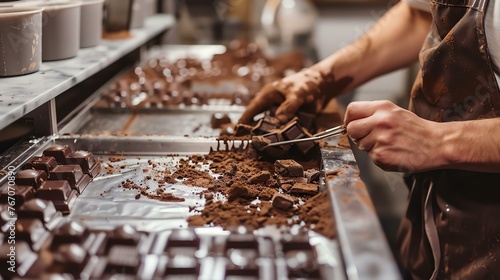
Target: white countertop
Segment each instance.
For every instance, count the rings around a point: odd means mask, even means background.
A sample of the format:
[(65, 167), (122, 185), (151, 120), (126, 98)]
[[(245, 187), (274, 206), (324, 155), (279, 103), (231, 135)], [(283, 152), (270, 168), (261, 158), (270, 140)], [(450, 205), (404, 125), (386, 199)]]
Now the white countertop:
[(76, 58), (50, 62), (43, 62), (39, 71), (35, 73), (16, 77), (0, 78), (0, 130), (77, 84), (103, 69), (164, 31), (174, 25), (175, 21), (172, 15), (159, 14), (146, 19), (144, 27), (131, 30), (132, 38), (120, 40), (102, 40), (101, 44), (95, 47), (80, 49)]

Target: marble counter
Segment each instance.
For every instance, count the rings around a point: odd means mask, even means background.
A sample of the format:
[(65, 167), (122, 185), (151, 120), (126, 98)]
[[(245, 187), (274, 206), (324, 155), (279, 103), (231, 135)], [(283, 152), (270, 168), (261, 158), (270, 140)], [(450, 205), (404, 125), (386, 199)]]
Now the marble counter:
[(173, 16), (169, 15), (159, 14), (146, 19), (144, 27), (131, 30), (132, 38), (121, 40), (103, 40), (99, 46), (79, 50), (77, 57), (71, 59), (42, 63), (40, 71), (29, 75), (5, 78), (0, 78), (0, 130), (22, 117), (33, 110), (106, 67), (174, 25), (175, 21)]

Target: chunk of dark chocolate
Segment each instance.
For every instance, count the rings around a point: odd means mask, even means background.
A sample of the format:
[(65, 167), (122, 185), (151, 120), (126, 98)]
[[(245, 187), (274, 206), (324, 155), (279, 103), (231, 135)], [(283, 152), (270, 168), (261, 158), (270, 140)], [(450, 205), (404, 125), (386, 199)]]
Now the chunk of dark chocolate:
[(57, 211), (54, 205), (51, 201), (44, 200), (36, 198), (29, 201), (22, 206), (18, 211), (18, 218), (22, 219), (27, 218), (32, 218), (39, 219), (42, 223), (47, 223), (51, 221), (57, 213)]
[[(35, 198), (35, 193), (36, 193), (35, 189), (31, 186), (13, 185), (15, 186), (11, 186), (5, 187), (0, 196), (0, 203), (4, 204), (8, 204), (14, 202), (14, 206), (16, 209), (22, 206), (26, 202), (31, 199)], [(9, 191), (13, 191), (14, 195), (10, 196)]]
[[(290, 140), (306, 138), (312, 136), (302, 129), (302, 128), (298, 123), (297, 121), (292, 121), (283, 128), (281, 134), (286, 140)], [(315, 146), (315, 142), (313, 141), (305, 141), (307, 142), (296, 143), (292, 145), (295, 145), (302, 152), (300, 153), (306, 154)]]
[(277, 192), (273, 195), (272, 202), (273, 207), (277, 208), (281, 210), (287, 210), (293, 207), (293, 204), (294, 202), (292, 198), (286, 195), (281, 194)]
[(295, 161), (290, 159), (285, 159), (287, 160), (276, 160), (274, 164), (275, 170), (279, 175), (286, 177), (303, 177), (304, 175), (304, 171), (303, 166)]
[(110, 233), (108, 235), (108, 239), (105, 248), (105, 253), (101, 249), (101, 254), (105, 254), (111, 250), (114, 246), (124, 245), (129, 246), (138, 250), (138, 246), (140, 242), (143, 237), (143, 234), (135, 230), (136, 229), (129, 225), (124, 225), (116, 228)]
[(280, 125), (280, 121), (277, 119), (273, 117), (269, 116), (265, 116), (264, 118), (260, 119), (255, 127), (251, 131), (253, 135), (261, 135), (269, 133), (276, 129), (278, 129)]
[(54, 255), (54, 263), (51, 269), (53, 272), (64, 273), (68, 273), (72, 275), (77, 278), (79, 278), (81, 272), (85, 266), (87, 262), (87, 253), (84, 248), (77, 244), (65, 244), (60, 246)]
[(44, 226), (44, 225), (39, 219), (33, 218), (27, 219), (18, 219), (15, 224), (16, 237), (20, 240), (26, 241), (31, 247), (34, 251), (38, 251), (44, 247), (49, 245), (47, 242), (50, 236), (50, 234)]
[(50, 176), (50, 180), (67, 180), (71, 187), (73, 189), (77, 190), (80, 195), (84, 190), (91, 180), (89, 176), (83, 173), (82, 168), (78, 165), (59, 165), (51, 171)]
[(308, 113), (303, 111), (299, 111), (297, 114), (298, 118), (298, 121), (300, 125), (308, 130), (311, 130), (314, 124), (314, 123), (316, 116), (315, 114)]
[(83, 172), (93, 178), (101, 171), (101, 166), (98, 161), (96, 161), (94, 156), (91, 152), (79, 150), (79, 151), (74, 152), (69, 155), (68, 156), (66, 160), (68, 165), (69, 164), (80, 165), (80, 168), (81, 166)]
[(42, 170), (46, 172), (48, 175), (50, 171), (58, 165), (58, 164), (55, 158), (51, 156), (37, 156), (32, 158), (26, 163), (25, 168), (26, 169), (31, 169)]
[(167, 242), (167, 246), (170, 247), (199, 247), (200, 243), (200, 239), (193, 229), (174, 229), (170, 235)]
[(306, 177), (307, 181), (307, 183), (311, 183), (319, 180), (320, 175), (320, 171), (316, 169), (309, 169), (304, 172), (304, 176)]
[(248, 183), (251, 184), (265, 183), (265, 182), (271, 178), (271, 173), (268, 171), (262, 171), (252, 176), (248, 179)]
[(48, 200), (53, 202), (57, 210), (65, 214), (69, 214), (71, 209), (76, 201), (77, 194), (76, 190), (72, 189), (67, 180), (58, 180), (56, 181), (49, 181), (43, 182), (40, 188), (37, 193), (37, 197), (41, 199)]
[(27, 169), (29, 170), (24, 170), (20, 171), (16, 174), (15, 181), (17, 185), (22, 185), (31, 186), (35, 188), (36, 189), (38, 189), (43, 181), (47, 180), (47, 175), (44, 170), (39, 170)]
[(53, 145), (48, 148), (44, 150), (43, 155), (47, 156), (51, 156), (55, 158), (58, 164), (66, 164), (66, 158), (71, 152), (71, 148), (67, 145), (63, 145), (55, 144), (57, 145)]
[(303, 183), (295, 183), (290, 190), (290, 193), (296, 194), (307, 195), (315, 195), (319, 193), (319, 189), (317, 184)]
[(285, 177), (278, 175), (277, 177), (279, 185), (281, 186), (289, 184), (293, 186), (294, 184), (299, 183), (307, 183), (307, 179), (304, 177)]
[(88, 230), (86, 230), (85, 226), (79, 222), (75, 221), (70, 221), (55, 229), (53, 232), (54, 237), (51, 246), (52, 250), (56, 250), (61, 244), (65, 244), (74, 243), (79, 244), (83, 243), (89, 234)]
[(211, 122), (211, 127), (214, 129), (218, 129), (222, 127), (223, 125), (232, 123), (231, 122), (231, 120), (227, 113), (215, 113), (212, 115)]

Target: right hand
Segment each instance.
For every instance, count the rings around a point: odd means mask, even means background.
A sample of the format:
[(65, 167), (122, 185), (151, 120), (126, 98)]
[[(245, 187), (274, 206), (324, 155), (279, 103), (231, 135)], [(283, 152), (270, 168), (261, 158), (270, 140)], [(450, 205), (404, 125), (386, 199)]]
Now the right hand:
[(307, 69), (266, 85), (257, 93), (255, 98), (251, 101), (246, 110), (240, 118), (239, 122), (248, 124), (252, 122), (254, 116), (267, 110), (274, 106), (279, 106), (276, 111), (275, 116), (283, 123), (288, 122), (303, 105), (306, 107), (306, 111), (313, 113), (318, 113), (323, 107), (326, 101), (325, 86), (327, 82), (324, 76), (317, 70)]

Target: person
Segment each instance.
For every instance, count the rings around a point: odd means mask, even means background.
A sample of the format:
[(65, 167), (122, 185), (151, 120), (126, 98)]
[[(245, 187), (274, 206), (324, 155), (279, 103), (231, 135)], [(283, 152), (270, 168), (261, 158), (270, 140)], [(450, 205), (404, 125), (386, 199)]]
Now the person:
[(264, 86), (242, 115), (240, 122), (248, 123), (258, 114), (275, 105), (279, 105), (275, 115), (283, 122), (291, 118), (298, 109), (306, 107), (317, 112), (331, 99), (354, 88), (375, 77), (411, 64), (420, 59), (420, 69), (411, 92), (409, 110), (405, 110), (388, 101), (374, 101), (352, 102), (347, 106), (344, 121), (348, 134), (362, 151), (366, 151), (372, 160), (385, 170), (411, 172), (410, 194), (407, 211), (402, 220), (397, 240), (400, 259), (408, 275), (414, 279), (492, 279), (500, 277), (500, 194), (500, 94), (499, 86), (500, 46), (500, 1), (490, 0), (405, 0), (395, 5), (360, 39), (307, 69)]

